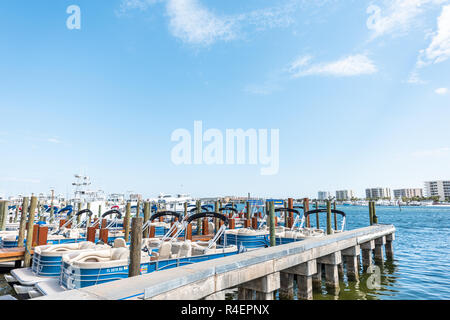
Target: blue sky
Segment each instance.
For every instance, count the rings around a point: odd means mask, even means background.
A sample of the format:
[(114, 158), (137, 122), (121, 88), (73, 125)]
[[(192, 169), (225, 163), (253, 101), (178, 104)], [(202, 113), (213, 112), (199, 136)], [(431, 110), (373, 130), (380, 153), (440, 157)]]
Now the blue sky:
[[(72, 175), (81, 171), (91, 176), (94, 187), (110, 192), (136, 191), (152, 197), (160, 192), (186, 192), (194, 196), (237, 195), (316, 197), (318, 190), (352, 189), (361, 197), (366, 187), (421, 187), (426, 179), (450, 179), (450, 1), (438, 0), (342, 1), (262, 0), (233, 1), (182, 0), (57, 0), (10, 0), (0, 2), (0, 148), (0, 195), (46, 192), (53, 186), (60, 193), (71, 192)], [(194, 120), (201, 120), (205, 129), (280, 129), (280, 168), (278, 175), (262, 176), (256, 165), (219, 165), (175, 166), (171, 160), (171, 133), (178, 128), (193, 130)], [(81, 9), (81, 30), (68, 30), (66, 8), (75, 4)]]

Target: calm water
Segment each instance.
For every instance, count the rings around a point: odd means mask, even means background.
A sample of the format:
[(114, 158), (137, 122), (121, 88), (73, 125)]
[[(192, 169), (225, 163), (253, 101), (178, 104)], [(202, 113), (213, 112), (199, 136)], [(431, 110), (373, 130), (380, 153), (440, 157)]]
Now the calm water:
[[(377, 290), (367, 288), (367, 279), (370, 275), (362, 275), (359, 283), (350, 282), (344, 277), (339, 295), (328, 294), (324, 286), (321, 293), (315, 293), (314, 299), (400, 299), (413, 300), (450, 299), (450, 208), (403, 207), (401, 211), (394, 207), (377, 207), (377, 215), (381, 224), (393, 224), (397, 230), (394, 245), (394, 261), (385, 263), (381, 271), (381, 288)], [(347, 230), (364, 227), (369, 224), (368, 207), (345, 206), (337, 208), (347, 212)], [(0, 295), (11, 294), (12, 291), (0, 275)], [(325, 217), (321, 216), (320, 226), (325, 226)], [(311, 217), (311, 223), (315, 226), (315, 217)]]

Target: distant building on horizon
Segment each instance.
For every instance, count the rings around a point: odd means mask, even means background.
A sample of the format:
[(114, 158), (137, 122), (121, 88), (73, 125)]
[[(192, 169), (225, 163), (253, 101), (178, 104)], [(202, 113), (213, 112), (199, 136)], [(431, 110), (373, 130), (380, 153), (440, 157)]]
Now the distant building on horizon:
[(425, 194), (427, 197), (431, 197), (438, 196), (440, 201), (444, 201), (450, 199), (450, 180), (437, 180), (435, 181), (426, 181), (425, 184)]
[(318, 200), (325, 200), (329, 199), (330, 195), (330, 192), (326, 191), (318, 191)]
[(378, 187), (376, 188), (368, 188), (365, 190), (366, 194), (366, 199), (380, 199), (387, 198), (391, 199), (391, 190), (388, 188), (384, 188)]
[(403, 189), (397, 189), (393, 190), (393, 192), (394, 198), (399, 199), (406, 197), (404, 198), (409, 198), (418, 197), (422, 198), (423, 196), (423, 189), (421, 188), (405, 188)]
[(340, 191), (336, 191), (336, 200), (342, 200), (346, 201), (350, 200), (355, 197), (354, 196), (353, 190), (338, 190)]

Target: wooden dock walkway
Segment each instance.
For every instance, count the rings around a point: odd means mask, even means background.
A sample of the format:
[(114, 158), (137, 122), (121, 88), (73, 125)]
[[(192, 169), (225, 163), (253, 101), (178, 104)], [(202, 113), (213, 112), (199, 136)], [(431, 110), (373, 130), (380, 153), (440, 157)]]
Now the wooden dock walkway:
[(294, 286), (293, 276), (297, 277), (298, 294), (301, 299), (312, 299), (313, 285), (324, 280), (327, 287), (338, 289), (340, 277), (345, 263), (348, 277), (358, 279), (360, 271), (359, 265), (361, 255), (363, 268), (368, 268), (377, 260), (384, 260), (384, 249), (387, 257), (393, 258), (392, 242), (395, 238), (395, 227), (391, 225), (376, 225), (326, 236), (248, 252), (232, 256), (161, 271), (76, 290), (67, 291), (54, 295), (35, 298), (41, 300), (128, 300), (143, 299), (156, 300), (163, 299), (176, 300), (181, 299), (192, 300), (205, 299), (212, 300), (216, 299), (225, 300), (225, 291), (238, 287), (240, 300), (251, 300), (256, 294), (256, 299), (265, 300), (273, 299), (275, 291), (289, 293)]
[[(24, 258), (25, 248), (23, 247), (19, 248), (15, 247), (17, 248), (0, 248), (0, 262), (12, 262), (25, 259)], [(31, 250), (30, 253), (33, 254), (33, 250)]]

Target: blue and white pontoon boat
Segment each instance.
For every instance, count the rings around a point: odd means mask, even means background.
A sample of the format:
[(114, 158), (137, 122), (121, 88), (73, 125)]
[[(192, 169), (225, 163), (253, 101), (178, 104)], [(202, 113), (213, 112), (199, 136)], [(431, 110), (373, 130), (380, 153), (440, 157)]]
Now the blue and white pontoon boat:
[[(217, 241), (228, 225), (228, 218), (218, 213), (203, 212), (188, 217), (176, 226), (177, 230), (172, 237), (167, 236), (167, 241), (157, 240), (157, 250), (149, 250), (146, 244), (150, 244), (155, 239), (143, 239), (143, 249), (141, 255), (141, 274), (149, 273), (227, 256), (239, 253), (237, 246), (216, 245)], [(63, 265), (61, 275), (59, 280), (37, 283), (36, 288), (45, 295), (67, 290), (82, 288), (121, 279), (128, 277), (129, 251), (127, 247), (100, 250), (93, 252), (70, 253), (63, 256)], [(204, 217), (223, 219), (224, 223), (217, 233), (215, 237), (208, 242), (193, 242), (189, 240), (177, 241), (179, 234), (184, 231), (191, 222)], [(174, 227), (170, 232), (176, 231)]]

